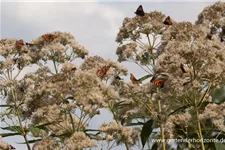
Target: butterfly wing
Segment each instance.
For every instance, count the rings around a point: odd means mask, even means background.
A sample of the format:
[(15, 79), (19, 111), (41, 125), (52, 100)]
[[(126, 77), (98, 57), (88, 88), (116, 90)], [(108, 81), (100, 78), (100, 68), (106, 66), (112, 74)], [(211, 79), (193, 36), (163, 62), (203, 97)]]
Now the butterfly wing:
[(140, 84), (142, 82), (138, 80), (137, 80), (131, 72), (130, 75), (130, 80), (131, 80), (133, 84)]
[(165, 84), (166, 79), (157, 79), (153, 81), (154, 84), (159, 87), (162, 88), (164, 87), (164, 82)]
[(46, 34), (41, 36), (47, 41), (53, 41), (57, 36), (53, 34)]
[(163, 23), (166, 25), (172, 25), (172, 22), (169, 15), (164, 21)]
[(143, 10), (143, 8), (141, 4), (137, 9), (135, 13), (137, 15), (143, 17), (145, 14)]
[(98, 77), (101, 77), (99, 78), (103, 79), (107, 72), (110, 68), (110, 66), (105, 66), (100, 69), (96, 71), (98, 72), (96, 73)]
[(107, 73), (107, 72), (110, 68), (110, 66), (103, 66), (105, 67), (101, 68), (102, 71), (106, 73)]
[(53, 34), (50, 34), (50, 37), (51, 41), (55, 39), (56, 37), (57, 39), (57, 36)]
[(16, 46), (20, 48), (24, 46), (25, 45), (23, 40), (21, 39), (17, 41), (16, 42)]

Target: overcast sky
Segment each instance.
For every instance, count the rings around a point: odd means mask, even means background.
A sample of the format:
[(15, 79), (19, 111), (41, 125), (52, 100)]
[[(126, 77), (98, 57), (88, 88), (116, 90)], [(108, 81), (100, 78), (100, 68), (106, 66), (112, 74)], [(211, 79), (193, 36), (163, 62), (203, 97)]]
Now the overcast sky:
[[(145, 12), (148, 12), (156, 10), (161, 11), (167, 16), (168, 14), (174, 20), (178, 22), (181, 21), (186, 21), (195, 22), (199, 13), (203, 10), (203, 8), (213, 3), (212, 1), (198, 2), (133, 2), (124, 2), (120, 1), (119, 3), (106, 2), (102, 3), (98, 2), (87, 2), (83, 3), (79, 2), (12, 2), (1, 2), (1, 38), (12, 38), (23, 39), (27, 42), (48, 32), (58, 31), (67, 32), (71, 32), (79, 43), (86, 47), (89, 51), (89, 55), (99, 55), (106, 59), (118, 60), (115, 54), (116, 49), (118, 45), (115, 41), (118, 32), (124, 18), (127, 17), (133, 17), (135, 16), (134, 12), (141, 3)], [(133, 73), (138, 77), (143, 76), (143, 72), (132, 64), (128, 64), (124, 63), (128, 70)], [(22, 142), (16, 137), (9, 139), (10, 138), (3, 139), (17, 148), (17, 150), (24, 150), (24, 146), (15, 144), (15, 142)], [(93, 121), (92, 127), (98, 127), (97, 121)], [(109, 121), (108, 117), (100, 117), (106, 119), (103, 121)]]

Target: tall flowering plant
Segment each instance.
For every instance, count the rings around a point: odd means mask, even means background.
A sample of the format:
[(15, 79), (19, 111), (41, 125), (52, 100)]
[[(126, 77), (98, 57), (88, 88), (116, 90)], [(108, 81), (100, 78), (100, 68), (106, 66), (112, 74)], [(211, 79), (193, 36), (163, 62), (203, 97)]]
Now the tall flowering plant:
[[(188, 22), (176, 22), (171, 18), (157, 11), (146, 13), (140, 5), (135, 12), (137, 16), (130, 18), (125, 18), (115, 41), (119, 43), (116, 53), (119, 62), (104, 59), (98, 56), (87, 57), (88, 51), (78, 43), (70, 33), (58, 32), (48, 33), (37, 38), (28, 43), (18, 39), (0, 39), (0, 69), (1, 123), (1, 129), (7, 132), (0, 133), (0, 149), (7, 150), (14, 147), (2, 141), (3, 137), (22, 136), (28, 150), (69, 150), (74, 149), (78, 150), (85, 149), (112, 149), (120, 144), (128, 150), (133, 148), (140, 149), (147, 147), (152, 150), (163, 149), (181, 149), (224, 150), (224, 143), (218, 142), (206, 142), (206, 139), (225, 139), (225, 126), (224, 122), (225, 112), (224, 90), (225, 68), (224, 42), (225, 32), (225, 3), (218, 2), (213, 5), (205, 8), (199, 16), (195, 24)], [(134, 73), (130, 73), (130, 81), (125, 81), (122, 77), (128, 74), (128, 70), (119, 63), (126, 61), (135, 64), (145, 71), (146, 75), (138, 79)], [(114, 119), (110, 122), (102, 122), (96, 130), (90, 126), (92, 119), (102, 113), (101, 109), (107, 109)], [(76, 59), (84, 59), (80, 66), (75, 65)], [(171, 143), (169, 139), (180, 139), (181, 143), (176, 140)], [(188, 139), (195, 139), (199, 142), (192, 141)]]
[[(118, 63), (110, 60), (105, 60), (98, 56), (85, 58), (88, 52), (85, 48), (77, 43), (75, 39), (70, 33), (58, 32), (53, 32), (41, 36), (27, 43), (22, 40), (10, 39), (1, 39), (0, 44), (0, 50), (1, 60), (0, 64), (1, 70), (1, 77), (0, 81), (1, 89), (1, 117), (1, 129), (9, 132), (1, 133), (1, 137), (18, 136), (22, 136), (26, 145), (28, 150), (59, 149), (57, 150), (82, 149), (89, 148), (98, 146), (103, 147), (108, 143), (105, 137), (111, 140), (110, 135), (106, 134), (110, 129), (110, 125), (103, 124), (101, 128), (97, 129), (90, 128), (89, 124), (92, 118), (100, 114), (101, 108), (108, 108), (110, 103), (115, 103), (118, 99), (117, 91), (112, 87), (107, 85), (106, 81), (109, 77), (114, 76), (122, 75), (127, 73), (127, 69)], [(118, 128), (118, 135), (120, 134), (132, 143), (133, 139), (130, 137), (136, 131), (117, 125), (114, 126)], [(6, 150), (11, 149), (12, 146), (1, 141), (0, 148)], [(80, 67), (76, 66), (74, 60), (80, 58), (85, 59)], [(111, 66), (107, 73), (102, 70), (106, 66)], [(99, 146), (99, 141), (104, 141)]]
[[(139, 81), (148, 80), (142, 84), (131, 84), (125, 92), (130, 94), (124, 95), (124, 86), (120, 90), (120, 96), (124, 98), (125, 103), (129, 103), (130, 107), (121, 109), (122, 114), (120, 114), (128, 125), (135, 125), (142, 126), (141, 137), (143, 147), (147, 141), (152, 149), (170, 149), (172, 144), (168, 139), (199, 139), (197, 143), (190, 140), (186, 140), (186, 142), (178, 142), (176, 140), (172, 143), (176, 144), (178, 149), (215, 149), (224, 144), (217, 142), (203, 142), (207, 139), (221, 139), (225, 137), (224, 133), (225, 129), (225, 107), (224, 99), (220, 99), (220, 101), (216, 101), (216, 93), (221, 92), (220, 86), (224, 84), (225, 62), (225, 57), (224, 53), (225, 47), (224, 43), (225, 27), (224, 21), (225, 17), (225, 3), (218, 2), (213, 5), (205, 8), (198, 18), (196, 25), (189, 22), (175, 22), (160, 12), (155, 11), (131, 18), (125, 18), (118, 34), (116, 41), (120, 44), (117, 50), (118, 60), (122, 62), (125, 61), (133, 62), (142, 68), (148, 75), (139, 79)], [(161, 144), (157, 143), (151, 143), (152, 139), (160, 138)], [(137, 114), (142, 116), (142, 122), (138, 119)]]

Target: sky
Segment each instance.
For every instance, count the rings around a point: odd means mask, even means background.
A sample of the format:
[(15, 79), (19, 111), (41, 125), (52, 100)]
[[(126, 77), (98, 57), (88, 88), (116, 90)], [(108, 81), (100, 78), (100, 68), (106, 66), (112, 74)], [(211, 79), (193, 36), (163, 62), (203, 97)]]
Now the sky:
[[(197, 20), (197, 16), (205, 7), (214, 3), (216, 1), (211, 1), (197, 0), (199, 1), (190, 0), (193, 2), (181, 0), (184, 2), (168, 1), (164, 0), (147, 2), (147, 0), (138, 1), (130, 0), (116, 0), (117, 2), (108, 1), (104, 0), (96, 1), (85, 0), (86, 2), (59, 1), (57, 0), (49, 2), (38, 2), (18, 1), (10, 1), (3, 0), (1, 3), (1, 39), (8, 38), (22, 39), (28, 42), (48, 32), (58, 31), (69, 32), (76, 38), (77, 42), (87, 48), (90, 56), (98, 55), (106, 59), (111, 59), (116, 61), (117, 57), (115, 53), (119, 44), (115, 42), (116, 36), (125, 17), (133, 17), (135, 16), (134, 12), (140, 4), (143, 6), (145, 12), (149, 12), (155, 10), (160, 11), (167, 16), (169, 15), (172, 19), (178, 22), (183, 21), (189, 21), (193, 23)], [(138, 78), (142, 76), (144, 72), (134, 64), (128, 63), (123, 63), (124, 66)], [(109, 122), (112, 117), (107, 113), (103, 113), (103, 116), (95, 118), (92, 122), (92, 127), (98, 127), (100, 119), (103, 122)], [(15, 142), (21, 142), (21, 138), (14, 137), (2, 139), (11, 144), (19, 150), (24, 150), (24, 145), (19, 144), (15, 144)], [(120, 149), (122, 147), (116, 149), (114, 150)]]

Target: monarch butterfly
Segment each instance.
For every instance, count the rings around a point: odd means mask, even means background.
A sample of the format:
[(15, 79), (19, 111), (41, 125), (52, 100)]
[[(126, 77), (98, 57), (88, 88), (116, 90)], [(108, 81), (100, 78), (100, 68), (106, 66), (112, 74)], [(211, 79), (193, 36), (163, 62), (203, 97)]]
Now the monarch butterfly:
[(163, 23), (166, 25), (172, 25), (172, 22), (169, 15), (164, 21)]
[(107, 72), (110, 68), (110, 66), (105, 66), (100, 69), (96, 71), (98, 72), (96, 73), (98, 77), (100, 77), (102, 80), (103, 78), (106, 74)]
[(137, 15), (143, 17), (145, 14), (143, 10), (143, 8), (141, 4), (137, 9), (136, 12), (133, 12)]
[(164, 87), (164, 82), (165, 84), (166, 79), (157, 79), (153, 81), (154, 84), (159, 87), (162, 88)]
[(21, 48), (25, 45), (23, 40), (21, 39), (17, 41), (16, 42), (16, 47)]
[(138, 80), (137, 80), (131, 72), (130, 75), (130, 80), (131, 80), (133, 84), (140, 84), (142, 82)]
[(186, 69), (185, 71), (184, 66), (181, 62), (180, 67), (181, 71), (184, 73), (186, 73)]
[(53, 34), (44, 34), (46, 35), (42, 35), (42, 36), (45, 40), (49, 42), (55, 40), (53, 39), (57, 38), (57, 36)]

